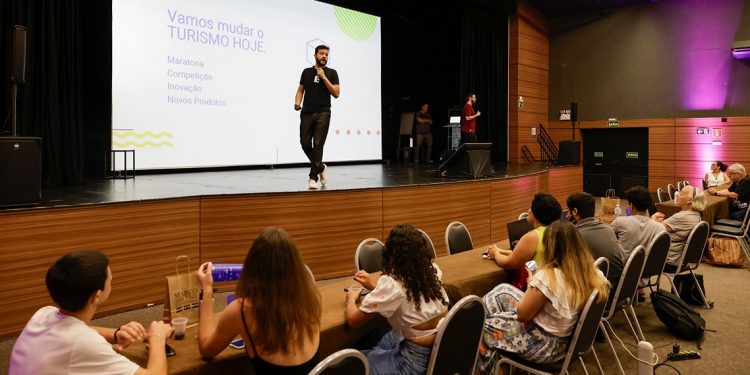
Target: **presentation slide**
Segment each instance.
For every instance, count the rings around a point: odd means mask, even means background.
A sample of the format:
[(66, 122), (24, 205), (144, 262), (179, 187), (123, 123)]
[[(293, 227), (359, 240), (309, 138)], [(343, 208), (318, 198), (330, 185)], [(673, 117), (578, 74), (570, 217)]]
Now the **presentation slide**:
[[(294, 102), (302, 70), (315, 64), (314, 48), (321, 43), (330, 47), (328, 67), (338, 71), (341, 91), (339, 99), (332, 98), (331, 121), (324, 152), (325, 162), (381, 159), (381, 23), (379, 17), (311, 0), (113, 0), (112, 123), (112, 150), (136, 150), (136, 168), (142, 170), (308, 163), (299, 143), (300, 112), (294, 110)], [(121, 168), (122, 160), (116, 156), (117, 169)]]

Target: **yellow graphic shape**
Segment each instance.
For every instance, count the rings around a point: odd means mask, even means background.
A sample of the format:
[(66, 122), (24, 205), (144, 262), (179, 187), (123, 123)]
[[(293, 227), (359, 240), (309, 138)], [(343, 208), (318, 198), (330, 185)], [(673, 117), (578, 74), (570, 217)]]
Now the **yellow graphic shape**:
[[(112, 134), (113, 138), (112, 143), (112, 147), (116, 149), (125, 149), (129, 148), (133, 149), (152, 148), (172, 148), (173, 144), (169, 141), (160, 139), (168, 138), (170, 139), (175, 137), (170, 133), (165, 131), (159, 132), (146, 131), (140, 132), (130, 130), (128, 131), (113, 131)], [(133, 140), (133, 138), (137, 138), (137, 140)]]

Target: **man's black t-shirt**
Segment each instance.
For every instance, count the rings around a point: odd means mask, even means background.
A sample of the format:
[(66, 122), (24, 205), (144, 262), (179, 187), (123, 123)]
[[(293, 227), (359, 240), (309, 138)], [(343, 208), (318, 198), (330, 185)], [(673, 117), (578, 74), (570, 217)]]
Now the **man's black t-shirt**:
[[(300, 84), (305, 88), (302, 112), (329, 112), (331, 105), (331, 95), (322, 79), (318, 77), (315, 67), (310, 67), (303, 70), (300, 80)], [(322, 68), (326, 76), (333, 85), (339, 85), (339, 78), (336, 70), (326, 67)]]
[(750, 202), (750, 176), (745, 176), (744, 178), (740, 179), (737, 183), (733, 183), (728, 189), (730, 192), (734, 192), (738, 194), (738, 197), (729, 208), (733, 211), (741, 209), (746, 208)]

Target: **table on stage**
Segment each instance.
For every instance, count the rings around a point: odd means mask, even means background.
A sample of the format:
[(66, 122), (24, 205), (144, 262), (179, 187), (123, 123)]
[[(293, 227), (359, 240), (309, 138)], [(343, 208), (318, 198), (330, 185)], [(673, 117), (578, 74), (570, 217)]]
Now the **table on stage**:
[[(721, 197), (710, 195), (706, 195), (706, 206), (701, 215), (702, 219), (707, 222), (709, 226), (713, 226), (716, 220), (729, 217), (729, 201), (727, 197)], [(656, 204), (657, 211), (665, 214), (665, 217), (669, 217), (681, 210), (680, 207), (675, 204), (673, 200), (657, 203)]]
[[(344, 315), (345, 288), (357, 283), (352, 279), (344, 279), (319, 287), (322, 297), (322, 308), (320, 346), (320, 360), (336, 351), (350, 346), (364, 336), (376, 325), (385, 321), (376, 319), (367, 326), (354, 329), (345, 324)], [(507, 280), (506, 273), (492, 261), (482, 259), (481, 255), (488, 246), (483, 246), (464, 252), (439, 258), (435, 261), (443, 272), (443, 281), (456, 286), (465, 295), (472, 294), (483, 296), (495, 286)], [(185, 339), (181, 340), (168, 339), (168, 344), (174, 348), (177, 354), (168, 359), (169, 374), (190, 374), (215, 373), (229, 371), (250, 371), (251, 366), (243, 350), (228, 348), (211, 360), (202, 359), (198, 350), (197, 341), (198, 325), (188, 328)], [(123, 354), (145, 368), (148, 358), (148, 354), (143, 344), (138, 343), (130, 346)], [(507, 239), (497, 245), (507, 249)]]

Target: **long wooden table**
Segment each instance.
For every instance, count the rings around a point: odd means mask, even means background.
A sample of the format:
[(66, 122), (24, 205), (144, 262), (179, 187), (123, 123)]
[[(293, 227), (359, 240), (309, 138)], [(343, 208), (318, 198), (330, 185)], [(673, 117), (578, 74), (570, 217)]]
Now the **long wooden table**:
[[(727, 197), (721, 197), (710, 195), (706, 195), (706, 207), (701, 213), (702, 219), (707, 222), (709, 226), (713, 226), (716, 220), (729, 217), (729, 201)], [(657, 211), (665, 214), (665, 219), (675, 214), (681, 210), (679, 206), (675, 204), (673, 200), (671, 200), (664, 202), (656, 203)]]
[[(440, 257), (435, 261), (443, 272), (443, 282), (455, 285), (464, 295), (473, 294), (481, 296), (507, 279), (506, 273), (492, 261), (482, 259), (481, 255), (488, 246), (483, 246), (472, 250), (448, 256)], [(344, 314), (345, 288), (356, 283), (353, 279), (344, 279), (319, 287), (322, 297), (322, 307), (320, 349), (321, 359), (336, 351), (350, 346), (364, 336), (376, 325), (383, 321), (374, 320), (370, 325), (354, 329), (345, 324)], [(243, 350), (228, 348), (211, 360), (204, 360), (199, 354), (197, 342), (197, 326), (189, 327), (184, 340), (168, 339), (168, 344), (174, 348), (177, 354), (168, 359), (169, 374), (195, 374), (240, 371), (247, 373), (252, 368)], [(147, 365), (148, 354), (143, 344), (133, 344), (123, 353), (141, 366)], [(507, 247), (507, 241), (503, 241), (498, 245)]]

